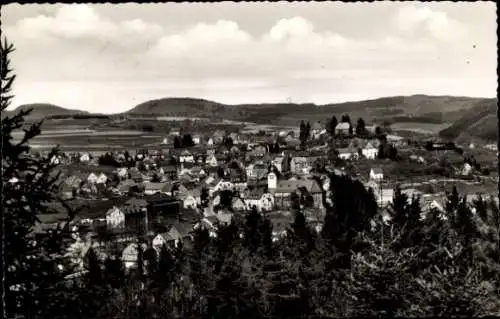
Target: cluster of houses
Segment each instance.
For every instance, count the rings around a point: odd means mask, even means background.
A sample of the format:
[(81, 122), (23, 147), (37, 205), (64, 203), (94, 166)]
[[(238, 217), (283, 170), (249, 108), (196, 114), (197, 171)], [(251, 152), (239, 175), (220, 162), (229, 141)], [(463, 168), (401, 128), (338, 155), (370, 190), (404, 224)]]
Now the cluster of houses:
[[(133, 155), (123, 152), (116, 152), (111, 155), (120, 163), (127, 162), (131, 156), (135, 165), (128, 167), (124, 166), (105, 171), (96, 162), (97, 155), (86, 153), (54, 156), (52, 163), (62, 165), (76, 161), (87, 168), (85, 174), (70, 174), (64, 178), (61, 189), (62, 197), (69, 200), (81, 200), (106, 203), (89, 209), (77, 218), (76, 223), (87, 228), (92, 235), (78, 240), (80, 247), (103, 247), (104, 235), (99, 235), (105, 231), (112, 234), (113, 250), (119, 249), (126, 264), (133, 265), (139, 248), (138, 239), (146, 245), (145, 249), (157, 249), (165, 244), (177, 246), (179, 242), (189, 243), (193, 230), (202, 227), (208, 230), (211, 236), (215, 236), (218, 225), (230, 223), (234, 216), (254, 209), (269, 216), (289, 212), (293, 194), (297, 194), (310, 222), (319, 231), (325, 210), (323, 196), (329, 189), (328, 171), (343, 174), (340, 169), (326, 167), (326, 172), (317, 169), (318, 163), (328, 158), (328, 148), (321, 144), (306, 151), (299, 149), (300, 142), (291, 134), (280, 132), (273, 136), (253, 136), (231, 133), (232, 145), (224, 145), (225, 133), (217, 131), (209, 138), (193, 135), (194, 147), (187, 149), (175, 149), (164, 146), (171, 144), (171, 137), (180, 133), (172, 132), (171, 136), (164, 139), (162, 148), (148, 151), (138, 151)], [(347, 146), (337, 148), (338, 157), (346, 161), (362, 158), (373, 160), (377, 158), (380, 142), (376, 139), (347, 139)], [(366, 177), (360, 177), (366, 186), (372, 189), (379, 205), (385, 211), (389, 208), (394, 196), (393, 185), (387, 185), (382, 169), (374, 166)], [(438, 196), (426, 195), (414, 189), (405, 189), (408, 196), (418, 195), (423, 198), (422, 207), (424, 212), (432, 208), (443, 209), (444, 204)], [(282, 222), (274, 221), (273, 226), (273, 240), (278, 240), (284, 233), (286, 228)], [(327, 132), (320, 126), (312, 125), (312, 139), (319, 139)], [(337, 127), (340, 133), (349, 131), (348, 123), (340, 123)], [(403, 142), (396, 135), (386, 139), (395, 145)], [(279, 152), (270, 152), (270, 145), (279, 143)], [(107, 250), (111, 245), (105, 244)], [(227, 197), (230, 192), (229, 203)]]

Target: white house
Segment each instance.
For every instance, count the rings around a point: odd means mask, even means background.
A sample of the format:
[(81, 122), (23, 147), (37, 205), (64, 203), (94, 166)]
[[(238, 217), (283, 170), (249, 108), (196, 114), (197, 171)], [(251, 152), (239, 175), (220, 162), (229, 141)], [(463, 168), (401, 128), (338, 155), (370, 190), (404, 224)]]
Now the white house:
[(186, 162), (187, 163), (194, 163), (195, 161), (194, 156), (188, 151), (186, 150), (182, 152), (179, 158), (179, 161), (182, 163)]
[(98, 177), (96, 183), (97, 184), (104, 184), (106, 183), (108, 178), (107, 177), (104, 173), (101, 173)]
[(214, 156), (216, 155), (211, 155), (207, 157), (205, 163), (210, 166), (212, 167), (216, 167), (218, 166), (218, 162), (216, 157)]
[(61, 162), (61, 160), (60, 156), (58, 156), (54, 155), (51, 159), (50, 163), (53, 165), (59, 165)]
[(393, 201), (394, 194), (394, 190), (390, 188), (386, 189), (382, 188), (384, 189), (381, 189), (377, 192), (375, 194), (379, 206), (386, 206), (392, 203)]
[(117, 173), (118, 177), (122, 179), (127, 177), (128, 175), (128, 169), (124, 167), (117, 169)]
[(472, 167), (469, 163), (465, 163), (462, 170), (461, 174), (465, 176), (469, 175), (472, 171)]
[(147, 195), (151, 195), (153, 194), (162, 192), (163, 188), (168, 184), (166, 183), (161, 183), (147, 182), (143, 184), (145, 188), (144, 193)]
[(272, 194), (268, 193), (259, 193), (255, 194), (249, 194), (245, 199), (246, 209), (250, 210), (255, 206), (258, 212), (266, 211), (270, 211), (273, 209), (274, 205), (274, 197)]
[(195, 145), (196, 143), (196, 145), (200, 144), (201, 139), (199, 135), (194, 135), (192, 139)]
[(375, 181), (379, 181), (383, 180), (384, 176), (382, 171), (381, 168), (377, 167), (375, 168), (373, 168), (370, 170), (369, 179)]
[[(131, 243), (123, 250), (122, 255), (122, 262), (123, 262), (126, 269), (129, 269), (136, 266), (138, 257), (139, 247), (137, 243)], [(142, 243), (141, 247), (144, 252), (147, 248), (147, 245)]]
[(346, 135), (350, 132), (349, 131), (351, 125), (350, 124), (346, 122), (341, 122), (343, 123), (338, 123), (336, 127), (335, 128), (335, 133), (338, 134), (342, 134)]
[(372, 143), (368, 142), (362, 149), (362, 154), (365, 158), (370, 159), (374, 159), (377, 157), (378, 153), (378, 149), (375, 147), (374, 147)]
[(186, 209), (190, 208), (192, 209), (196, 208), (198, 203), (196, 199), (193, 195), (187, 195), (182, 199), (183, 201), (183, 207)]
[(344, 160), (351, 160), (351, 159), (355, 160), (359, 158), (359, 154), (357, 150), (353, 148), (341, 148), (339, 149), (338, 150), (338, 157)]
[(125, 225), (125, 215), (117, 206), (114, 207), (107, 211), (106, 216), (106, 223), (109, 228), (123, 228)]
[(89, 162), (90, 160), (90, 154), (88, 153), (83, 153), (80, 157), (80, 162)]
[(214, 142), (212, 138), (209, 138), (207, 142), (207, 145), (210, 146), (214, 145)]
[(274, 158), (271, 162), (271, 164), (276, 167), (276, 169), (280, 172), (282, 172), (283, 167), (284, 157), (280, 157), (282, 156)]
[(90, 173), (87, 179), (88, 183), (93, 184), (95, 184), (98, 180), (98, 176), (96, 174), (92, 173)]
[(152, 243), (152, 245), (154, 249), (160, 250), (161, 248), (162, 247), (168, 243), (162, 234), (158, 234), (153, 238)]

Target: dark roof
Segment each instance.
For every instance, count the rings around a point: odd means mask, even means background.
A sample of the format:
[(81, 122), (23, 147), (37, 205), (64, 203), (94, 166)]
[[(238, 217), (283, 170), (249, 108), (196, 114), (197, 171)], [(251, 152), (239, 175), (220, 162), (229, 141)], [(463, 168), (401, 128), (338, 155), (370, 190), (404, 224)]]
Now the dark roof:
[(143, 196), (145, 197), (144, 198), (148, 203), (152, 203), (162, 201), (176, 201), (178, 200), (174, 197), (167, 195), (163, 193), (155, 193), (157, 194)]

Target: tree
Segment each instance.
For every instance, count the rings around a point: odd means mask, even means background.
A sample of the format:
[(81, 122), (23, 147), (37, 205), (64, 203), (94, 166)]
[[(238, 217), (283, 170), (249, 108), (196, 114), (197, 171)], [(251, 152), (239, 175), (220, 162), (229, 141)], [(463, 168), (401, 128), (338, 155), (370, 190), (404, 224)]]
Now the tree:
[(209, 192), (207, 188), (205, 187), (203, 187), (201, 191), (200, 199), (201, 201), (201, 206), (203, 207), (207, 207), (209, 202)]
[(347, 123), (351, 124), (351, 120), (349, 114), (343, 114), (341, 118), (341, 122), (343, 123)]
[(382, 130), (381, 130), (380, 126), (376, 126), (375, 128), (375, 132), (376, 136), (380, 136), (382, 134)]
[[(69, 223), (75, 212), (63, 203), (69, 213), (66, 221), (53, 230), (43, 232), (35, 237), (34, 228), (39, 221), (38, 214), (45, 213), (54, 213), (54, 209), (45, 204), (57, 201), (58, 178), (60, 174), (54, 174), (54, 166), (49, 161), (58, 151), (53, 149), (48, 158), (36, 158), (30, 155), (29, 141), (40, 134), (41, 121), (24, 130), (24, 135), (20, 142), (13, 143), (13, 131), (23, 128), (25, 116), (29, 115), (32, 110), (23, 110), (15, 115), (2, 117), (2, 169), (3, 251), (5, 312), (7, 317), (40, 317), (62, 302), (62, 296), (54, 298), (60, 283), (68, 273), (72, 272), (71, 266), (61, 253), (65, 247), (64, 239), (69, 239)], [(1, 67), (1, 107), (2, 115), (12, 101), (11, 89), (16, 77), (10, 66), (10, 56), (15, 47), (4, 39), (0, 51)]]
[[(192, 138), (191, 134), (184, 134), (182, 140), (182, 147), (191, 147), (195, 145), (195, 144)], [(175, 145), (175, 140), (174, 143)]]
[(357, 122), (356, 131), (356, 135), (361, 136), (365, 134), (366, 133), (366, 129), (365, 120), (364, 122), (363, 118), (359, 118)]
[(175, 136), (174, 139), (174, 148), (179, 149), (177, 148), (182, 148), (182, 142), (179, 136)]
[(233, 140), (230, 136), (226, 136), (223, 141), (223, 145), (226, 146), (227, 149), (231, 149), (231, 148), (234, 144)]
[(338, 123), (338, 121), (336, 117), (334, 116), (332, 116), (331, 120), (327, 122), (326, 129), (329, 134), (333, 137), (335, 137), (335, 130)]

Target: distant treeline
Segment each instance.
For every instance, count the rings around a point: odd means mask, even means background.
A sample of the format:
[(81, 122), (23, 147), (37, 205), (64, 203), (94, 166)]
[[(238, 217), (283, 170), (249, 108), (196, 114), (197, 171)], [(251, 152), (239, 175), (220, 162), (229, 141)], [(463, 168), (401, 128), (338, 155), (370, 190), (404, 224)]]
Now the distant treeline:
[(106, 115), (88, 114), (72, 114), (68, 115), (66, 114), (58, 114), (56, 115), (51, 115), (46, 117), (46, 119), (110, 119), (110, 116)]

